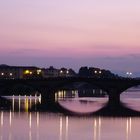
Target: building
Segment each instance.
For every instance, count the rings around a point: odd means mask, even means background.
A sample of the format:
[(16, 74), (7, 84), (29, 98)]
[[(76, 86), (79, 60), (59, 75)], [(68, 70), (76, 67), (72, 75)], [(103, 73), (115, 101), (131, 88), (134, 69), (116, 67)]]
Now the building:
[(44, 78), (51, 77), (71, 77), (76, 76), (76, 72), (75, 74), (74, 70), (65, 68), (57, 69), (52, 66), (50, 66), (50, 67), (46, 69), (42, 69), (43, 75)]
[(101, 78), (103, 74), (103, 71), (101, 69), (93, 67), (89, 67), (88, 72), (89, 70), (89, 75), (90, 77)]
[(59, 77), (75, 77), (77, 75), (74, 70), (65, 68), (61, 68), (59, 71)]
[(3, 64), (4, 65), (0, 65), (0, 79), (19, 79), (26, 78), (24, 79), (29, 78), (35, 78), (42, 77), (42, 70), (36, 67), (32, 66), (10, 66)]
[(59, 75), (59, 70), (55, 68), (52, 66), (48, 67), (50, 68), (42, 69), (43, 75), (44, 78), (51, 77), (58, 77)]
[(86, 67), (81, 67), (79, 70), (78, 76), (79, 75), (81, 77), (86, 77), (101, 78), (116, 78), (119, 76), (114, 74), (108, 70), (100, 69), (101, 68), (89, 67), (89, 68), (85, 66)]

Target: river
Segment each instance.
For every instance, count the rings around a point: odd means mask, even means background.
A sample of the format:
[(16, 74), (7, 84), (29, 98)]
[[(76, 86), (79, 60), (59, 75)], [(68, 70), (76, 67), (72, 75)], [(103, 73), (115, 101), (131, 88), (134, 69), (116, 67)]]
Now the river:
[[(107, 116), (109, 117), (99, 116), (74, 116), (64, 115), (63, 113), (43, 112), (37, 110), (30, 112), (29, 109), (31, 106), (41, 102), (40, 96), (36, 97), (26, 96), (15, 96), (7, 98), (12, 100), (12, 109), (8, 110), (1, 109), (0, 114), (0, 140), (47, 140), (45, 139), (52, 140), (139, 140), (139, 135), (140, 117), (134, 116), (136, 117), (113, 117)], [(67, 98), (59, 100), (59, 104), (69, 110), (80, 113), (85, 113), (96, 111), (102, 107), (106, 103), (108, 99), (100, 97), (101, 98), (90, 98), (92, 97), (85, 98), (81, 98), (77, 97), (75, 98)], [(140, 90), (129, 90), (121, 95), (121, 101), (125, 103), (129, 107), (135, 110), (140, 111)]]

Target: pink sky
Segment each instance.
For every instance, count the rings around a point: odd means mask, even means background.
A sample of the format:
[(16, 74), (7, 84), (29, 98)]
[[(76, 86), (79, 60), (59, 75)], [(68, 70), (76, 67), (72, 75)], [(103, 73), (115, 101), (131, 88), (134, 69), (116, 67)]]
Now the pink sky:
[[(128, 70), (135, 71), (139, 71), (140, 67), (139, 65), (140, 55), (140, 7), (139, 9), (140, 1), (136, 0), (117, 0), (119, 1), (111, 0), (102, 1), (100, 0), (72, 0), (68, 1), (62, 0), (41, 0), (43, 1), (35, 0), (8, 0), (4, 1), (0, 1), (0, 63), (7, 63), (13, 65), (26, 65), (24, 64), (46, 66), (50, 65), (59, 66), (70, 66), (77, 70), (77, 66), (83, 65), (98, 66), (120, 71), (124, 71)], [(121, 65), (118, 69), (116, 66), (116, 62)], [(74, 59), (74, 61), (67, 60), (69, 58)], [(47, 59), (46, 64), (44, 64), (45, 58)], [(123, 58), (123, 61), (118, 58)], [(28, 63), (27, 60), (31, 60)]]

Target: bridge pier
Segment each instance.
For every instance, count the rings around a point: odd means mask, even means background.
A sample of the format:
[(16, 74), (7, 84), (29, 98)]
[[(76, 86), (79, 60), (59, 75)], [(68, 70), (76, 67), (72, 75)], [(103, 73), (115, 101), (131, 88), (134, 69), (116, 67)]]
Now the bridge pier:
[(42, 103), (53, 102), (55, 101), (55, 91), (52, 89), (46, 88), (48, 89), (43, 88), (43, 90), (41, 92), (41, 99)]
[(120, 94), (118, 93), (110, 93), (109, 96), (109, 100), (108, 105), (112, 107), (113, 108), (117, 108), (120, 104)]
[(40, 91), (41, 93), (41, 105), (40, 103), (37, 107), (37, 109), (43, 111), (47, 111), (56, 112), (58, 108), (58, 105), (55, 101), (55, 90), (54, 90), (50, 88), (44, 88)]

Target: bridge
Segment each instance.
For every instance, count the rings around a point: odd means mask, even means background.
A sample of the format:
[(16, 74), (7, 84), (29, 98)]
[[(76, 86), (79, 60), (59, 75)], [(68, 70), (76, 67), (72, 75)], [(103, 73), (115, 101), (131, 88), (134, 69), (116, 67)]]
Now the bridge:
[(36, 79), (1, 79), (0, 82), (0, 96), (17, 95), (12, 92), (13, 87), (17, 86), (15, 85), (20, 85), (32, 87), (35, 90), (41, 93), (42, 97), (42, 99), (47, 99), (49, 100), (54, 98), (54, 93), (59, 90), (64, 88), (66, 85), (70, 85), (70, 84), (83, 82), (88, 84), (93, 85), (103, 90), (108, 94), (109, 98), (109, 104), (113, 105), (117, 105), (120, 101), (120, 94), (126, 90), (132, 87), (140, 85), (140, 79), (121, 78), (112, 79), (108, 78), (104, 79), (100, 78), (79, 77), (56, 77), (58, 78), (54, 78)]

